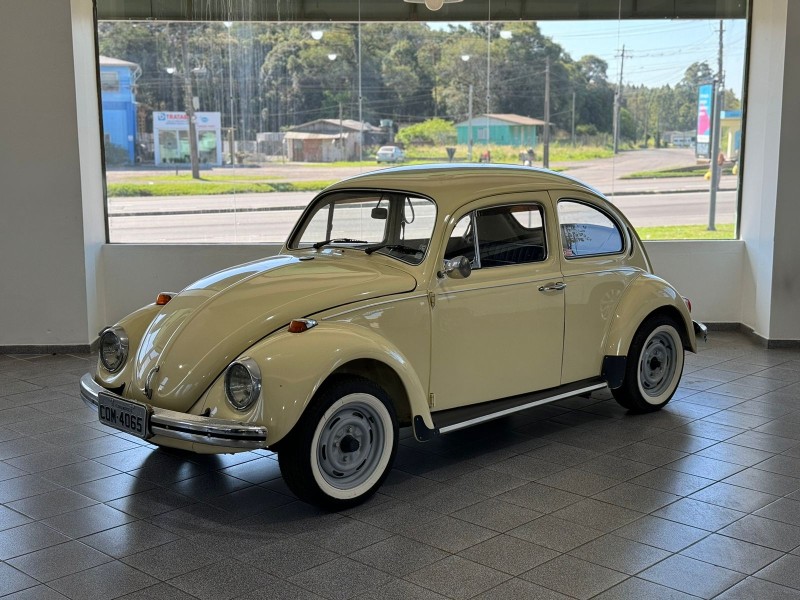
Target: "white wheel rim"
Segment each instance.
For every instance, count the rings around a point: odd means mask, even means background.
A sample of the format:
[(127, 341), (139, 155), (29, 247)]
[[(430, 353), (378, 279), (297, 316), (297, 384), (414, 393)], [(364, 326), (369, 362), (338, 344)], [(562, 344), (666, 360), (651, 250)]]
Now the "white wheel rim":
[(322, 491), (333, 498), (342, 499), (355, 498), (369, 491), (382, 476), (389, 462), (394, 441), (394, 430), (391, 417), (383, 403), (374, 396), (364, 393), (355, 393), (342, 397), (327, 410), (320, 420), (315, 430), (310, 449), (311, 466), (314, 479)]
[(683, 365), (684, 356), (683, 349), (679, 334), (673, 326), (663, 325), (654, 329), (645, 340), (638, 360), (637, 371), (637, 381), (639, 390), (644, 400), (650, 404), (657, 405), (661, 404), (671, 397), (678, 384)]

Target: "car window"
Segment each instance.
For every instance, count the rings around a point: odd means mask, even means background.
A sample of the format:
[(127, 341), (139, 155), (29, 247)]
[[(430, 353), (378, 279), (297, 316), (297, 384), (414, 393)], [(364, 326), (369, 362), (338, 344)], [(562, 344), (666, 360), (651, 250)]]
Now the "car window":
[(562, 200), (558, 204), (558, 211), (562, 240), (563, 251), (566, 258), (573, 258), (622, 252), (624, 246), (623, 237), (618, 225), (607, 215), (594, 207), (575, 201)]
[[(372, 209), (380, 205), (380, 196), (368, 197), (359, 196), (354, 198), (340, 197), (332, 197), (330, 202), (320, 207), (306, 224), (299, 246), (306, 246), (322, 240), (331, 239), (349, 239), (360, 240), (366, 243), (382, 242), (385, 238), (387, 220), (373, 218)], [(388, 202), (384, 201), (382, 206), (388, 206)]]
[(476, 227), (480, 257), (480, 267), (485, 268), (543, 261), (546, 256), (542, 208), (535, 204), (514, 204), (478, 210), (476, 214)]

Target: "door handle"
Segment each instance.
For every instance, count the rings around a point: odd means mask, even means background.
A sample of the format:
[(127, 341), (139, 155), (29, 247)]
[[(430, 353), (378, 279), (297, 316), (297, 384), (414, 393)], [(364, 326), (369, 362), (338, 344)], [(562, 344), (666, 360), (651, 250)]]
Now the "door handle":
[(560, 291), (566, 288), (566, 284), (563, 282), (557, 282), (557, 283), (545, 285), (538, 288), (540, 292), (555, 291)]

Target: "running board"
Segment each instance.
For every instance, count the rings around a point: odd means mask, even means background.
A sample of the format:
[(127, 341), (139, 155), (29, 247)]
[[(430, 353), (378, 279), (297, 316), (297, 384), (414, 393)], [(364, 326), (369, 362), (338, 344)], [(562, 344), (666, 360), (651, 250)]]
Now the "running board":
[(432, 414), (434, 425), (433, 429), (427, 427), (422, 417), (418, 415), (414, 417), (414, 433), (417, 441), (427, 441), (438, 435), (448, 433), (479, 424), (544, 404), (570, 397), (590, 392), (607, 387), (607, 382), (601, 378), (593, 378), (542, 391), (441, 411)]

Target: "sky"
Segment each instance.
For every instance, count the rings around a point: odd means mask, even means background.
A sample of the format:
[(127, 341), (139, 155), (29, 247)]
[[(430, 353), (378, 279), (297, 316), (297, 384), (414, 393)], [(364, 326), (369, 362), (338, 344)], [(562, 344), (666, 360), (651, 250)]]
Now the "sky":
[[(593, 54), (608, 62), (608, 79), (615, 83), (619, 76), (621, 49), (625, 45), (625, 61), (623, 67), (623, 79), (626, 84), (654, 87), (666, 84), (674, 85), (681, 80), (687, 67), (695, 62), (706, 61), (715, 73), (717, 66), (719, 20), (596, 20), (592, 21), (537, 21), (542, 33), (556, 41), (575, 61), (586, 54)], [(742, 89), (746, 36), (746, 20), (723, 20), (723, 69), (725, 76), (725, 87), (733, 90), (737, 97), (742, 98)], [(448, 23), (429, 24), (435, 29), (447, 29)]]
[[(707, 61), (712, 70), (716, 72), (719, 36), (718, 32), (719, 20), (643, 20), (639, 21), (538, 21), (540, 30), (559, 44), (576, 60), (587, 54), (597, 55), (609, 64), (608, 76), (611, 81), (618, 81), (621, 49), (625, 45), (625, 57), (623, 77), (625, 83), (652, 87), (665, 84), (673, 85), (682, 79), (686, 67), (695, 62)], [(737, 97), (741, 98), (746, 37), (746, 20), (724, 20), (723, 67), (726, 88), (733, 89)]]

